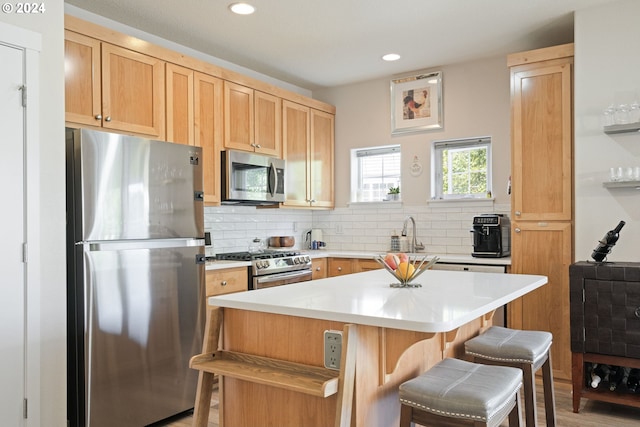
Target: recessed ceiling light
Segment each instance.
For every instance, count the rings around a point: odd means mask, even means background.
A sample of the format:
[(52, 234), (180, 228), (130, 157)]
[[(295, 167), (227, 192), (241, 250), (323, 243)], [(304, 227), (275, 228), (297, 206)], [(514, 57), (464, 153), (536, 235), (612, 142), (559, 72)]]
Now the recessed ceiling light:
[(386, 61), (395, 61), (401, 58), (399, 54), (391, 53), (390, 53), (383, 56), (382, 57), (383, 60)]
[(229, 9), (233, 12), (237, 14), (243, 15), (247, 15), (251, 14), (255, 12), (255, 7), (247, 3), (232, 3), (234, 4), (229, 5)]

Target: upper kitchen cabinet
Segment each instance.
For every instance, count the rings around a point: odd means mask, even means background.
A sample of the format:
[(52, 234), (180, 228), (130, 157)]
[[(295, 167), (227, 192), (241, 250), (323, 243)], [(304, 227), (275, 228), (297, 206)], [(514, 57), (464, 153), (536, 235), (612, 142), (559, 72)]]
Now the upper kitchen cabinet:
[(195, 145), (202, 147), (204, 187), (205, 196), (204, 201), (206, 205), (215, 205), (220, 203), (220, 154), (223, 136), (223, 80), (200, 72), (194, 72), (194, 96), (195, 112), (194, 116), (195, 132)]
[[(533, 55), (517, 54), (508, 57), (511, 68), (512, 114), (512, 205), (513, 219), (526, 220), (572, 220), (572, 84), (573, 44), (534, 51)], [(546, 53), (550, 59), (541, 60)]]
[(164, 62), (159, 59), (93, 39), (70, 31), (65, 31), (65, 71), (66, 121), (71, 124), (95, 126), (108, 129), (145, 135), (158, 139), (164, 139), (165, 131)]
[(224, 147), (228, 149), (235, 149), (281, 157), (281, 114), (282, 107), (281, 98), (234, 83), (225, 80), (224, 89)]
[(283, 156), (286, 161), (286, 201), (283, 206), (292, 207), (334, 208), (334, 115), (302, 105), (284, 100), (283, 105)]
[(166, 69), (165, 73), (166, 77), (166, 141), (187, 145), (194, 145), (194, 71), (190, 69), (170, 63), (166, 63)]

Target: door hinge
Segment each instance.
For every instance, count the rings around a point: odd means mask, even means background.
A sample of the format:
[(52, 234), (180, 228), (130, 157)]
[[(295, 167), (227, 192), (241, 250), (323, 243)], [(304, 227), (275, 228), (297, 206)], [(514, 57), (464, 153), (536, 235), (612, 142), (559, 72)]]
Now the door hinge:
[(28, 418), (28, 401), (25, 397), (23, 400), (23, 418), (26, 419)]
[(26, 108), (27, 106), (27, 88), (25, 85), (21, 85), (23, 86), (20, 86), (19, 90), (21, 90), (22, 94), (22, 106)]

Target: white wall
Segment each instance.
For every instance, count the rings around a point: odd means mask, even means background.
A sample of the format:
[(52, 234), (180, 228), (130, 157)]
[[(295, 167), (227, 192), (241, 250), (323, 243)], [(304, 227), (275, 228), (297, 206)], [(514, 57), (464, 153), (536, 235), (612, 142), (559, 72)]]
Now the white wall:
[(591, 252), (605, 232), (622, 220), (627, 222), (619, 240), (608, 259), (612, 261), (640, 261), (640, 190), (630, 189), (604, 189), (601, 182), (608, 180), (610, 167), (621, 166), (640, 166), (640, 133), (612, 135), (603, 134), (601, 116), (603, 109), (613, 102), (619, 103), (623, 100), (640, 99), (640, 33), (638, 29), (640, 13), (640, 3), (636, 0), (624, 0), (575, 13), (575, 198), (576, 202), (575, 257), (577, 261), (590, 259)]
[[(46, 10), (43, 14), (20, 15), (0, 13), (0, 21), (42, 34), (42, 50), (40, 54), (40, 73), (39, 150), (40, 164), (29, 166), (30, 170), (39, 171), (40, 195), (29, 195), (36, 198), (34, 205), (39, 206), (40, 230), (38, 241), (31, 243), (40, 247), (41, 283), (36, 284), (38, 289), (31, 293), (39, 296), (39, 301), (29, 301), (29, 311), (35, 310), (39, 323), (35, 328), (39, 336), (28, 335), (30, 349), (38, 351), (37, 355), (31, 354), (30, 358), (39, 362), (37, 366), (29, 365), (28, 380), (29, 414), (28, 425), (36, 426), (41, 425), (61, 426), (66, 425), (66, 293), (65, 247), (64, 126), (63, 1), (44, 2)], [(26, 179), (34, 179), (33, 174)], [(31, 378), (37, 376), (36, 382)]]
[[(402, 152), (402, 173), (401, 192), (404, 205), (425, 205), (430, 196), (430, 158), (431, 142), (435, 140), (484, 136), (492, 136), (493, 158), (493, 184), (492, 193), (498, 203), (511, 203), (506, 191), (510, 167), (510, 102), (509, 71), (504, 56), (484, 60), (446, 66), (427, 71), (443, 71), (443, 81), (444, 129), (391, 137), (390, 108), (390, 80), (396, 76), (313, 92), (315, 97), (336, 106), (335, 158), (336, 207), (345, 207), (349, 201), (350, 163), (350, 150), (354, 148), (394, 144), (400, 144)], [(415, 155), (425, 168), (421, 176), (413, 178), (408, 171)], [(403, 74), (407, 76), (419, 73)]]

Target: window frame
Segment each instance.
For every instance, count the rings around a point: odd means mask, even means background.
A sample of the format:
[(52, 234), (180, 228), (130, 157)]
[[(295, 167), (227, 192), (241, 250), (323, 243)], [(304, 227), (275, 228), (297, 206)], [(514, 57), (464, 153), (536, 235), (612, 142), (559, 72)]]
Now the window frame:
[[(385, 201), (384, 197), (378, 200), (358, 200), (358, 194), (361, 190), (361, 182), (360, 163), (359, 158), (370, 156), (397, 153), (400, 157), (399, 161), (400, 163), (398, 171), (397, 182), (394, 186), (399, 186), (402, 178), (402, 170), (401, 166), (402, 160), (402, 152), (400, 144), (390, 144), (392, 145), (375, 146), (355, 148), (350, 150), (350, 165), (351, 169), (350, 192), (350, 203), (377, 203)], [(365, 156), (364, 152), (371, 152)]]
[[(492, 184), (492, 155), (491, 144), (492, 140), (491, 136), (478, 137), (432, 141), (431, 158), (431, 199), (434, 200), (486, 199), (491, 192)], [(486, 175), (487, 179), (487, 191), (484, 193), (468, 194), (443, 194), (444, 182), (444, 177), (442, 157), (442, 150), (449, 148), (465, 148), (482, 147), (486, 147), (487, 153)]]

